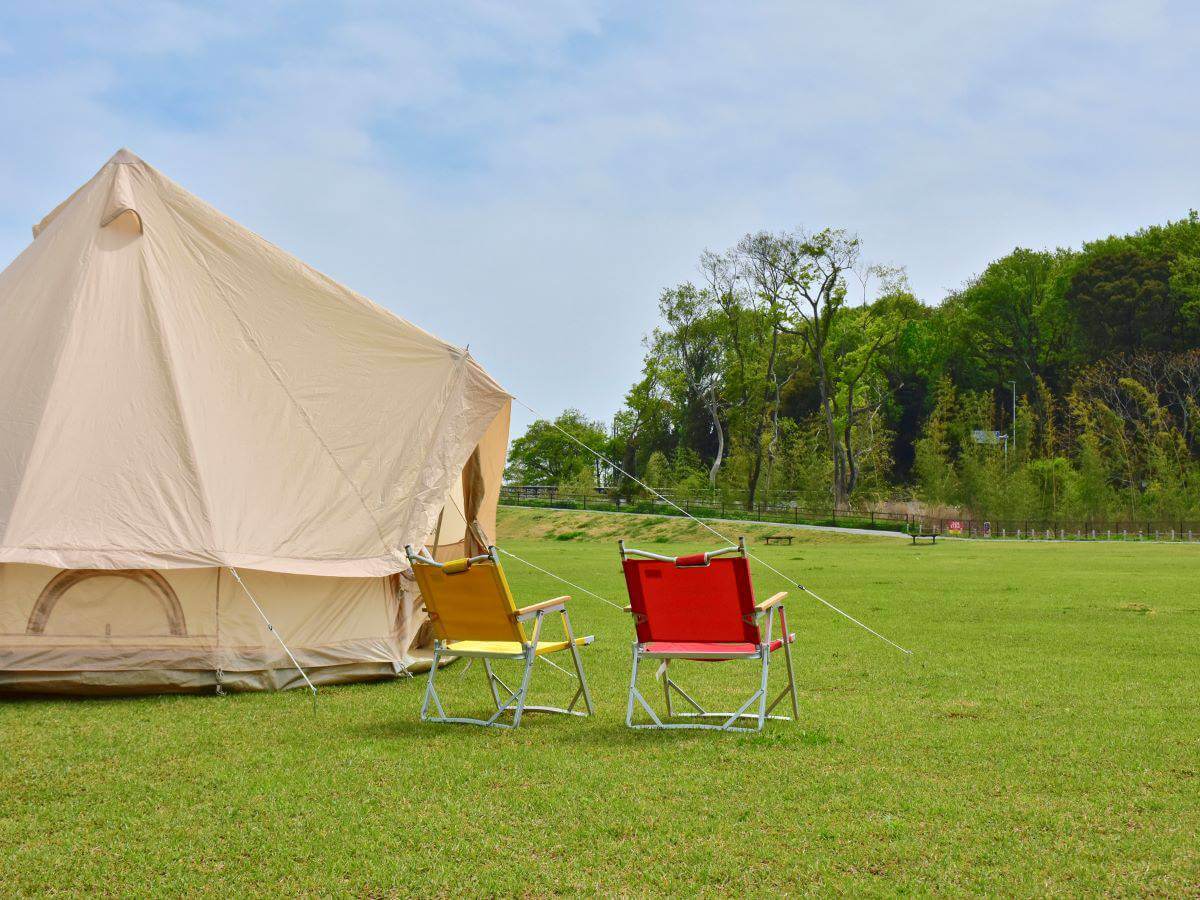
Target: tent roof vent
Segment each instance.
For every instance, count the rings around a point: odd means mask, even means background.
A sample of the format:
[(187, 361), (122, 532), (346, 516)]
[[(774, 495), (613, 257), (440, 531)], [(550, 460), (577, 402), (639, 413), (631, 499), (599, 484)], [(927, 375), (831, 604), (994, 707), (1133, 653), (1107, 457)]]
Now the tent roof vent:
[(111, 186), (107, 203), (100, 223), (101, 227), (107, 227), (116, 223), (118, 228), (136, 229), (137, 233), (143, 233), (142, 216), (136, 207), (129, 169), (121, 163), (126, 162), (120, 157), (127, 156), (133, 160), (138, 159), (126, 150), (120, 150), (110, 162), (118, 163)]

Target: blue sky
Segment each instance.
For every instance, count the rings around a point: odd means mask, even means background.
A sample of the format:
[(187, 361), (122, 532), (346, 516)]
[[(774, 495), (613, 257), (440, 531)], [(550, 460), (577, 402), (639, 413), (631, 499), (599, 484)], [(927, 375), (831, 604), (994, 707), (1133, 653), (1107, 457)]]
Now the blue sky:
[(869, 260), (904, 265), (919, 296), (932, 304), (1012, 246), (1062, 246), (1184, 215), (1199, 204), (1200, 7), (1181, 3), (634, 3), (130, 3), (109, 1), (0, 8), (0, 258), (6, 263), (29, 242), (29, 227), (124, 145), (251, 229), (420, 325), (471, 350), (511, 392), (548, 414), (570, 405), (607, 419), (636, 377), (661, 288), (694, 277), (701, 251), (725, 248), (748, 230), (837, 225), (859, 232)]

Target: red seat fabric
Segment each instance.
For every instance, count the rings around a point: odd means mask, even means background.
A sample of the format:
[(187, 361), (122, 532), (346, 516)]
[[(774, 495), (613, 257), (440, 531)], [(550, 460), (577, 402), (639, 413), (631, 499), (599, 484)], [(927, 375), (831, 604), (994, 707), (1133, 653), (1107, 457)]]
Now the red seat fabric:
[(707, 566), (678, 566), (673, 562), (626, 558), (623, 565), (639, 642), (712, 642), (757, 645), (761, 639), (756, 617), (755, 600), (747, 559), (742, 556), (713, 559)]
[[(663, 654), (678, 655), (685, 655), (689, 658), (708, 661), (727, 659), (742, 655), (754, 655), (758, 649), (758, 645), (751, 643), (739, 643), (684, 641), (653, 641), (644, 645), (644, 651), (649, 655)], [(770, 644), (769, 651), (774, 652), (783, 646), (783, 639), (773, 639)], [(789, 643), (795, 642), (795, 633), (788, 636)], [(729, 655), (712, 655), (720, 653)], [(694, 657), (690, 654), (699, 654)]]

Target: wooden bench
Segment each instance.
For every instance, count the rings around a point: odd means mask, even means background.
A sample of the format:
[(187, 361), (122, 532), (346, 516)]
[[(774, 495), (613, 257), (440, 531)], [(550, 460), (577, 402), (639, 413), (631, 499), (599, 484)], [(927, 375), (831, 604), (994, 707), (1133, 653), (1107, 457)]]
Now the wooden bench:
[(765, 544), (770, 545), (774, 543), (790, 545), (792, 544), (794, 536), (790, 535), (769, 535), (765, 537)]
[(913, 545), (917, 544), (919, 540), (927, 540), (931, 544), (935, 544), (939, 534), (938, 532), (922, 533), (918, 532), (910, 535), (911, 536)]

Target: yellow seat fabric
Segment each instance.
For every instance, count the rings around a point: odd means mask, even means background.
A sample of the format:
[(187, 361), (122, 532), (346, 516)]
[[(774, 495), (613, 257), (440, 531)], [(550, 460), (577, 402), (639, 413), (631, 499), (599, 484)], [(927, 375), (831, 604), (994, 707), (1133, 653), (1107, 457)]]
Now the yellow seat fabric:
[[(479, 654), (511, 655), (516, 656), (523, 654), (524, 650), (523, 646), (517, 642), (495, 641), (479, 641), (466, 640), (448, 643), (446, 649), (449, 654), (462, 654), (466, 653)], [(555, 641), (551, 642), (539, 642), (536, 649), (536, 655), (543, 655), (567, 649), (571, 643), (567, 641)], [(584, 646), (586, 638), (576, 638), (575, 643), (579, 646)]]

